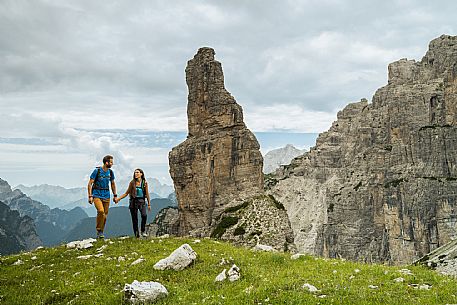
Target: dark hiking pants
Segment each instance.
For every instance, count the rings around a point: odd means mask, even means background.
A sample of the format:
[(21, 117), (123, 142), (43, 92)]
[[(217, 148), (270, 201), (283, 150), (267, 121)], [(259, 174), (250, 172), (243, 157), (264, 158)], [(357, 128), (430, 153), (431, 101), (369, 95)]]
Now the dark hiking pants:
[(139, 237), (138, 222), (138, 210), (140, 211), (141, 217), (141, 232), (145, 232), (145, 228), (147, 219), (147, 215), (146, 208), (145, 199), (141, 198), (134, 198), (134, 199), (130, 201), (129, 208), (131, 214), (133, 229), (134, 233), (136, 237)]

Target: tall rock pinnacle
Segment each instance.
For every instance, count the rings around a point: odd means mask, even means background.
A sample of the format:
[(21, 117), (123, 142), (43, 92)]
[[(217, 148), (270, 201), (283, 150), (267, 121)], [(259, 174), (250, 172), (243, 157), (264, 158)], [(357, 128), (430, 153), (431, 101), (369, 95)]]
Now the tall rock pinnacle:
[(263, 176), (262, 171), (263, 159), (259, 149), (259, 145), (253, 133), (247, 129), (243, 121), (243, 113), (241, 107), (224, 87), (224, 79), (221, 64), (214, 60), (214, 50), (210, 48), (200, 48), (194, 58), (188, 61), (186, 72), (186, 80), (189, 92), (188, 97), (188, 137), (184, 142), (173, 148), (169, 155), (170, 174), (174, 182), (178, 202), (179, 216), (179, 235), (185, 235), (194, 230), (201, 230), (201, 235), (208, 235), (211, 226), (215, 219), (221, 214), (228, 203), (235, 199), (243, 199), (263, 191)]
[(186, 82), (189, 90), (188, 99), (188, 108), (187, 112), (188, 118), (188, 122), (189, 136), (199, 137), (219, 132), (225, 128), (229, 127), (246, 128), (243, 119), (243, 115), (241, 107), (224, 87), (224, 78), (222, 68), (220, 62), (214, 60), (214, 49), (207, 48), (200, 48), (192, 60), (189, 61), (186, 70)]

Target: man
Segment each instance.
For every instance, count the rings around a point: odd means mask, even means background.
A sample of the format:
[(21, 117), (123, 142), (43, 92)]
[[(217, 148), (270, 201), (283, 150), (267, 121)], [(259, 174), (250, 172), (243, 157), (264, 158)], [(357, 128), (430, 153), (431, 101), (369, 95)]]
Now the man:
[(111, 169), (113, 165), (113, 156), (108, 155), (103, 158), (103, 166), (95, 168), (90, 177), (88, 185), (88, 201), (91, 205), (93, 203), (97, 210), (96, 226), (97, 234), (97, 238), (104, 238), (104, 229), (106, 222), (110, 201), (109, 185), (111, 185), (111, 189), (115, 200), (117, 196), (114, 173)]

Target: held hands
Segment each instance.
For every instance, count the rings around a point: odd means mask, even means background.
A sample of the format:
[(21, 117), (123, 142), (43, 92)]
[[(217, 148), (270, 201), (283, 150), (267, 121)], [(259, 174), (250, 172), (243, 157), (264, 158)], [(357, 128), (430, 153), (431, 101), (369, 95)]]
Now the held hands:
[(119, 204), (117, 203), (121, 200), (119, 198), (115, 197), (113, 200), (115, 204)]

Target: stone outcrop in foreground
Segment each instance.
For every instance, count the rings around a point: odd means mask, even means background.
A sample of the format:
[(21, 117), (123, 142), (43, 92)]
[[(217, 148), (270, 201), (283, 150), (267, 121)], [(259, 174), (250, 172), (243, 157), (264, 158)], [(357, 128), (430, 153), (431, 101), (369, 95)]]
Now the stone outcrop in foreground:
[(157, 262), (153, 267), (154, 269), (159, 270), (165, 270), (169, 269), (176, 270), (182, 270), (191, 265), (195, 261), (197, 257), (197, 253), (192, 249), (190, 245), (186, 244), (183, 244), (169, 255), (169, 256)]
[(167, 207), (160, 210), (157, 214), (152, 222), (146, 225), (146, 231), (149, 236), (162, 236), (167, 234), (170, 235), (178, 235), (179, 220), (179, 216), (177, 207)]
[(420, 264), (432, 268), (438, 272), (443, 274), (452, 276), (457, 277), (457, 240), (453, 240), (448, 243), (436, 249), (415, 262), (415, 264)]
[(174, 182), (178, 203), (179, 217), (178, 235), (186, 235), (194, 230), (198, 230), (202, 236), (209, 235), (215, 220), (224, 210), (232, 200), (246, 198), (263, 192), (263, 176), (262, 171), (263, 159), (259, 149), (259, 145), (254, 135), (244, 124), (242, 108), (225, 88), (221, 64), (214, 59), (214, 50), (210, 48), (200, 48), (193, 59), (189, 61), (186, 70), (186, 80), (188, 87), (188, 137), (184, 142), (173, 148), (169, 155), (170, 174)]
[(276, 176), (267, 182), (271, 194), (285, 206), (294, 232), (294, 239), (299, 251), (329, 257), (339, 257), (370, 262), (410, 263), (449, 241), (457, 232), (457, 37), (443, 35), (430, 43), (428, 51), (420, 62), (402, 59), (389, 65), (388, 84), (377, 90), (370, 104), (365, 100), (349, 105), (338, 113), (337, 120), (328, 131), (319, 135), (315, 147), (276, 172)]
[(218, 238), (237, 244), (255, 248), (259, 244), (263, 244), (280, 251), (295, 251), (293, 240), (293, 232), (286, 214), (284, 207), (271, 196), (264, 195), (260, 195), (241, 202), (234, 201), (232, 206), (226, 208), (223, 213), (219, 216), (215, 223), (215, 227), (211, 234), (211, 237)]

